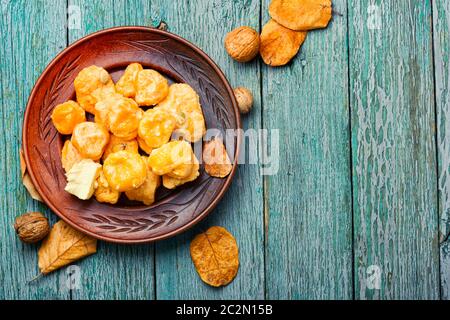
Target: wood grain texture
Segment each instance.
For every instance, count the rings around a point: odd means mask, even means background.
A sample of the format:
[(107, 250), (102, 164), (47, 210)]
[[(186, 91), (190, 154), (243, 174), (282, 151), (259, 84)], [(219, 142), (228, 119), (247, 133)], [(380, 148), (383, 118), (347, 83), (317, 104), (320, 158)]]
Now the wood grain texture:
[(450, 300), (450, 242), (448, 238), (450, 230), (450, 126), (450, 37), (450, 2), (443, 0), (433, 0), (433, 9), (435, 68), (436, 102), (437, 122), (438, 170), (439, 212), (440, 250), (441, 270), (440, 274), (441, 278), (441, 289), (442, 299)]
[[(98, 253), (81, 267), (82, 277), (82, 284), (79, 290), (73, 290), (72, 299), (154, 299), (154, 245), (124, 246), (99, 242), (98, 247)], [(130, 25), (148, 25), (150, 18), (150, 1), (134, 0), (130, 1), (122, 0), (118, 1), (98, 0), (94, 1), (86, 0), (69, 0), (69, 6), (79, 6), (81, 14), (81, 30), (68, 30), (70, 43), (90, 33), (113, 26)]]
[[(352, 229), (350, 163), (348, 79), (347, 74), (347, 36), (346, 1), (333, 1), (336, 10), (345, 17), (335, 17), (327, 29), (310, 32), (297, 57), (288, 66), (277, 68), (263, 67), (263, 108), (264, 128), (280, 130), (280, 168), (276, 175), (266, 177), (266, 226), (268, 233), (266, 248), (266, 265), (267, 297), (271, 299), (352, 299)], [(268, 20), (267, 7), (269, 1), (265, 1), (263, 12), (263, 24)]]
[[(431, 1), (393, 1), (349, 0), (350, 93), (351, 97), (354, 204), (355, 299), (435, 299), (439, 297), (439, 262), (438, 249), (436, 153), (435, 147), (432, 44), (431, 27)], [(379, 290), (373, 289), (367, 280), (367, 268), (372, 265), (378, 266), (381, 273), (381, 286)], [(381, 25), (379, 29), (370, 28), (375, 12), (370, 10), (369, 5), (375, 5), (381, 16)]]
[[(231, 187), (219, 205), (206, 220), (193, 230), (173, 239), (156, 244), (156, 299), (264, 299), (264, 278), (263, 195), (262, 179), (257, 165), (240, 165)], [(232, 86), (246, 86), (254, 93), (255, 103), (252, 113), (243, 118), (243, 127), (257, 129), (261, 127), (260, 89), (260, 76), (259, 65), (257, 61), (246, 64), (235, 63), (226, 53), (223, 44), (224, 35), (234, 28), (244, 24), (259, 29), (259, 0), (235, 1), (220, 0), (206, 1), (178, 1), (152, 0), (153, 19), (155, 24), (162, 20), (166, 21), (171, 32), (178, 34), (200, 47), (221, 67)], [(195, 234), (214, 225), (224, 226), (236, 237), (240, 253), (240, 268), (236, 279), (225, 288), (215, 289), (203, 283), (197, 275), (189, 254), (189, 245)]]
[(2, 159), (0, 167), (0, 174), (2, 181), (0, 189), (0, 200), (2, 211), (0, 218), (1, 227), (0, 234), (1, 241), (0, 246), (0, 280), (2, 284), (0, 288), (0, 298), (5, 299), (67, 299), (70, 294), (60, 281), (61, 273), (50, 274), (31, 284), (26, 283), (39, 273), (37, 265), (37, 251), (38, 245), (30, 245), (22, 244), (16, 236), (13, 228), (14, 220), (17, 216), (29, 211), (39, 211), (45, 214), (53, 224), (56, 219), (45, 206), (33, 201), (22, 185), (20, 175), (19, 152), (21, 143), (23, 114), (29, 94), (36, 80), (47, 64), (59, 51), (65, 47), (66, 39), (65, 19), (66, 5), (65, 0), (49, 1), (21, 1), (1, 1), (0, 32), (1, 43), (0, 50), (0, 86), (1, 90), (0, 99), (0, 114), (1, 128), (0, 149), (2, 153)]
[[(355, 299), (439, 299), (439, 284), (443, 299), (450, 299), (450, 130), (450, 67), (449, 62), (450, 2), (446, 0), (334, 0), (334, 8), (344, 16), (335, 16), (328, 29), (311, 32), (299, 54), (290, 65), (280, 68), (265, 67), (259, 59), (245, 65), (230, 60), (223, 48), (223, 38), (228, 31), (242, 24), (258, 28), (269, 19), (267, 12), (268, 0), (229, 1), (225, 0), (52, 0), (1, 0), (0, 5), (0, 120), (2, 160), (0, 164), (0, 205), (2, 209), (0, 235), (0, 299), (263, 299), (322, 299), (326, 298), (351, 299), (353, 290)], [(45, 206), (32, 200), (20, 182), (19, 153), (24, 109), (30, 92), (37, 78), (51, 59), (69, 43), (97, 30), (120, 25), (155, 25), (162, 19), (168, 23), (169, 29), (198, 45), (218, 63), (233, 86), (247, 86), (255, 95), (254, 111), (243, 118), (244, 128), (280, 129), (280, 170), (277, 175), (261, 178), (258, 165), (241, 165), (232, 186), (216, 210), (197, 228), (172, 239), (154, 245), (122, 246), (99, 242), (97, 254), (76, 263), (81, 273), (80, 289), (69, 291), (66, 286), (67, 268), (27, 284), (37, 273), (37, 245), (25, 245), (18, 240), (12, 227), (16, 216), (29, 211), (43, 211), (53, 224), (57, 219)], [(224, 226), (235, 235), (240, 249), (241, 266), (236, 280), (225, 288), (215, 289), (204, 284), (197, 275), (189, 255), (189, 245), (194, 235), (213, 225)], [(375, 264), (381, 269), (381, 290), (367, 288), (367, 268)], [(67, 4), (81, 12), (81, 29), (66, 29)], [(367, 24), (374, 13), (368, 5), (376, 5), (381, 15), (381, 29), (370, 30)], [(353, 194), (354, 226), (352, 239), (352, 190)], [(435, 71), (435, 88), (433, 84), (433, 44)]]

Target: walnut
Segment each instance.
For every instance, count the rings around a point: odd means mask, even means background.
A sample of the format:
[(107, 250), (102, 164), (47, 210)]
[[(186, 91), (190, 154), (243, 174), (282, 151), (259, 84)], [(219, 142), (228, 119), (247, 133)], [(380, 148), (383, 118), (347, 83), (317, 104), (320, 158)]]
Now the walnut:
[(244, 87), (238, 87), (234, 89), (234, 93), (237, 101), (238, 102), (238, 106), (241, 114), (246, 114), (250, 112), (252, 108), (253, 104), (253, 96), (250, 90)]
[(260, 38), (258, 33), (253, 29), (247, 26), (243, 26), (235, 29), (226, 35), (225, 40), (225, 47), (229, 55), (235, 60), (239, 62), (247, 62), (255, 58), (259, 51), (260, 42)]
[(50, 230), (49, 224), (47, 218), (39, 212), (32, 212), (23, 215), (16, 218), (14, 226), (16, 232), (21, 240), (26, 243), (34, 243), (39, 241), (46, 237)]

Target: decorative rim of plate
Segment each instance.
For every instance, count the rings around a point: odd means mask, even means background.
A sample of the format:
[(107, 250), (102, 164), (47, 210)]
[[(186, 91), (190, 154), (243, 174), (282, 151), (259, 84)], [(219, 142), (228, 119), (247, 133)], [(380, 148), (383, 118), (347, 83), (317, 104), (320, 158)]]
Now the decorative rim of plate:
[[(31, 180), (47, 206), (51, 209), (53, 213), (77, 230), (95, 238), (101, 240), (114, 243), (127, 244), (134, 244), (151, 243), (173, 237), (180, 234), (193, 227), (210, 214), (212, 210), (216, 207), (229, 188), (236, 172), (237, 168), (237, 162), (239, 157), (242, 137), (239, 129), (242, 129), (242, 123), (238, 106), (233, 90), (227, 79), (222, 71), (214, 61), (201, 49), (187, 40), (175, 34), (162, 30), (151, 27), (141, 26), (120, 26), (101, 30), (88, 35), (78, 40), (63, 50), (49, 63), (36, 82), (32, 90), (28, 99), (24, 116), (22, 132), (22, 145), (25, 162), (30, 174)], [(144, 239), (133, 239), (135, 240), (113, 238), (92, 232), (83, 228), (71, 220), (65, 215), (60, 213), (58, 209), (53, 205), (42, 191), (34, 174), (31, 169), (27, 145), (27, 128), (29, 120), (29, 115), (30, 105), (36, 94), (37, 89), (51, 68), (69, 51), (83, 43), (103, 34), (116, 32), (118, 31), (135, 31), (150, 32), (162, 35), (173, 39), (187, 46), (198, 54), (210, 65), (220, 78), (231, 98), (238, 131), (236, 139), (235, 153), (232, 170), (218, 194), (208, 206), (192, 220), (176, 229), (167, 233)]]

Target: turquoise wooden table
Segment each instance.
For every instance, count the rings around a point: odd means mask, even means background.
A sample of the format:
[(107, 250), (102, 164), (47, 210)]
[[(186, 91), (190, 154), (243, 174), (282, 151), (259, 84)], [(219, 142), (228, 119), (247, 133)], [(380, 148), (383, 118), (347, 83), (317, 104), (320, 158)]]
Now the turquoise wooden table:
[[(446, 299), (450, 299), (450, 84), (450, 0), (334, 0), (335, 16), (328, 29), (311, 32), (296, 59), (284, 68), (270, 68), (257, 59), (249, 64), (239, 64), (228, 57), (222, 44), (225, 34), (237, 26), (248, 25), (260, 30), (269, 17), (267, 11), (269, 0), (110, 0), (38, 0), (1, 0), (0, 31), (0, 148), (1, 152), (0, 217), (0, 299), (17, 299)], [(260, 175), (261, 164), (240, 166), (232, 187), (215, 211), (196, 228), (170, 240), (148, 245), (124, 246), (100, 242), (97, 254), (31, 283), (26, 283), (37, 274), (37, 246), (22, 244), (15, 235), (12, 225), (15, 217), (28, 211), (42, 211), (55, 222), (56, 218), (45, 206), (31, 199), (20, 181), (19, 155), (23, 115), (28, 96), (38, 76), (59, 51), (85, 35), (108, 27), (126, 25), (156, 25), (161, 20), (166, 21), (171, 32), (178, 34), (198, 45), (218, 63), (233, 86), (246, 86), (254, 92), (255, 105), (251, 114), (243, 118), (245, 128), (279, 130), (279, 172), (274, 175)], [(236, 236), (240, 249), (241, 266), (236, 280), (225, 288), (215, 289), (207, 286), (197, 276), (189, 255), (189, 244), (195, 233), (212, 225), (223, 225)], [(66, 285), (68, 270), (79, 273), (79, 282), (71, 288)]]

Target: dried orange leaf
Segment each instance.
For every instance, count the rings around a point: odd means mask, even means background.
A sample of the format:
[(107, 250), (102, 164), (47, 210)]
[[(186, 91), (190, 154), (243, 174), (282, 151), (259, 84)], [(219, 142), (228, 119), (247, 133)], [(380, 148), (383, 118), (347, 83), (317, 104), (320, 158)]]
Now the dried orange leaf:
[(21, 148), (20, 153), (20, 159), (21, 175), (22, 179), (24, 178), (26, 171), (26, 166), (23, 153), (23, 151)]
[(273, 20), (271, 20), (262, 28), (260, 52), (262, 58), (265, 63), (271, 66), (281, 66), (286, 64), (297, 54), (307, 35), (307, 32), (299, 32), (291, 30), (282, 26)]
[(190, 247), (191, 258), (200, 277), (205, 283), (215, 287), (224, 286), (230, 283), (236, 276), (239, 266), (239, 260), (238, 247), (235, 238), (223, 227), (213, 226), (204, 233), (197, 235), (192, 241)]
[(322, 28), (326, 27), (331, 19), (332, 13), (332, 0), (272, 0), (272, 1), (269, 7), (269, 13), (272, 18), (280, 24), (287, 28), (297, 31), (305, 31)]
[(205, 165), (205, 170), (209, 175), (214, 177), (223, 178), (229, 175), (232, 169), (232, 165), (229, 157), (223, 144), (221, 140), (217, 138), (213, 140), (206, 143), (203, 150), (203, 161)]
[(59, 220), (53, 227), (48, 236), (44, 241), (41, 246), (38, 253), (38, 261), (40, 272), (43, 274), (47, 274), (55, 270), (96, 252), (97, 246), (97, 240), (82, 233), (74, 229), (64, 222), (65, 221)]

